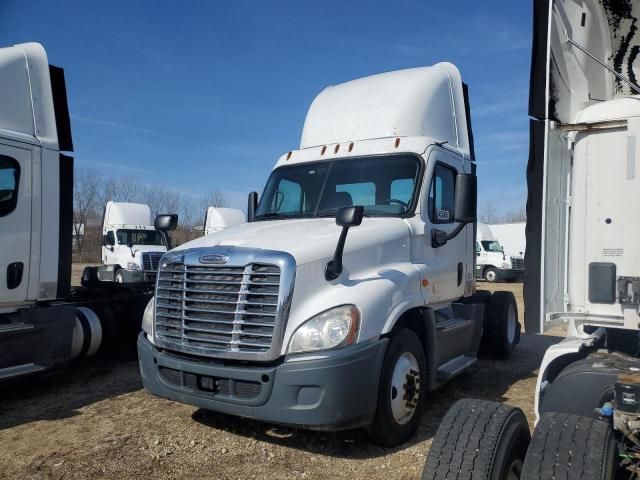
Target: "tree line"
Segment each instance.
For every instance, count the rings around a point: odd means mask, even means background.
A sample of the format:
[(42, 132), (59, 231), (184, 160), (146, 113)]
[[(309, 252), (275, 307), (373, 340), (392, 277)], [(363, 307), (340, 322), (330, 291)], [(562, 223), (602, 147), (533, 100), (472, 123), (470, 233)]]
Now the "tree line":
[(149, 205), (153, 219), (158, 213), (177, 213), (179, 217), (178, 228), (171, 233), (172, 243), (178, 245), (202, 235), (206, 211), (208, 207), (223, 207), (228, 205), (227, 197), (219, 190), (212, 190), (201, 196), (188, 195), (160, 184), (146, 184), (134, 176), (112, 176), (93, 169), (76, 168), (74, 173), (73, 214), (74, 260), (85, 262), (100, 262), (102, 239), (102, 223), (105, 206), (108, 201), (142, 203)]

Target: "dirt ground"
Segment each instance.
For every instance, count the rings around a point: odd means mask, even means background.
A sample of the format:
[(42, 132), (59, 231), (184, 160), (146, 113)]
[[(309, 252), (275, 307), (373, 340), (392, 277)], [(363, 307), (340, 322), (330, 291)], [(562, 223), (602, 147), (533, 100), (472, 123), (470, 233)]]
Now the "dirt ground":
[[(440, 421), (451, 404), (459, 398), (475, 397), (507, 402), (522, 408), (532, 423), (533, 417), (533, 395), (537, 367), (546, 348), (561, 337), (524, 334), (513, 358), (508, 361), (479, 360), (473, 367), (437, 391), (430, 393), (418, 433), (412, 441), (396, 449), (389, 450), (370, 445), (363, 431), (332, 433), (306, 432), (208, 412), (153, 397), (142, 389), (133, 340), (109, 355), (88, 360), (60, 373), (2, 386), (0, 393), (0, 478), (33, 479), (47, 478), (66, 479), (105, 478), (202, 479), (323, 479), (327, 478), (376, 479), (418, 479), (433, 437)], [(513, 290), (519, 300), (519, 311), (523, 312), (521, 284), (499, 284), (496, 288)]]

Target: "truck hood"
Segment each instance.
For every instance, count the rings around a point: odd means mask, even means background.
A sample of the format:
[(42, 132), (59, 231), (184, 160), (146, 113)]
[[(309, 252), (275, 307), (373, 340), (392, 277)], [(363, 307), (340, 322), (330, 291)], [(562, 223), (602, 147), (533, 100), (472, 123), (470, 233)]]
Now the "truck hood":
[[(180, 246), (172, 251), (216, 246), (253, 248), (288, 252), (294, 257), (298, 266), (321, 259), (332, 257), (342, 228), (336, 225), (334, 218), (316, 218), (314, 219), (305, 219), (265, 221), (249, 223), (204, 236)], [(409, 227), (405, 220), (398, 218), (365, 218), (360, 226), (350, 228), (345, 247), (345, 256), (352, 252), (386, 244), (409, 236)]]

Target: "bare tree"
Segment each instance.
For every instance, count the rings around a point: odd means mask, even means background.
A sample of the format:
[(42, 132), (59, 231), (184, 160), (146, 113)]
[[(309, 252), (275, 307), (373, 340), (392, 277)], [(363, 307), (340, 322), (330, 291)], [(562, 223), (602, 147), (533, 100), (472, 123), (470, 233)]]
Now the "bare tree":
[(526, 212), (526, 205), (522, 204), (521, 206), (508, 212), (503, 215), (502, 221), (506, 223), (511, 223), (526, 222), (527, 217)]
[(85, 233), (88, 229), (90, 221), (100, 216), (99, 212), (102, 207), (98, 202), (101, 196), (102, 176), (98, 171), (79, 168), (75, 170), (74, 181), (73, 204), (73, 226), (77, 252), (82, 255), (83, 248), (86, 235)]
[(479, 217), (482, 222), (488, 224), (495, 223), (498, 219), (498, 210), (493, 200), (490, 200), (485, 203), (480, 213)]
[(228, 204), (227, 198), (222, 191), (216, 189), (209, 192), (203, 196), (203, 205), (205, 209), (209, 207), (226, 207)]

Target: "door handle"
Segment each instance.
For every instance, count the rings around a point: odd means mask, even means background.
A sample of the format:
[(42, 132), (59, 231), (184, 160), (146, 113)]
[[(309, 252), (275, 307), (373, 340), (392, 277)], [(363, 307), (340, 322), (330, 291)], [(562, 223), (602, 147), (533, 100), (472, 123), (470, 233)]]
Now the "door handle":
[(462, 282), (463, 278), (463, 263), (461, 262), (459, 262), (457, 266), (457, 286), (460, 286)]
[(7, 270), (7, 288), (11, 290), (17, 288), (20, 284), (22, 280), (24, 266), (23, 262), (15, 262), (8, 265)]

